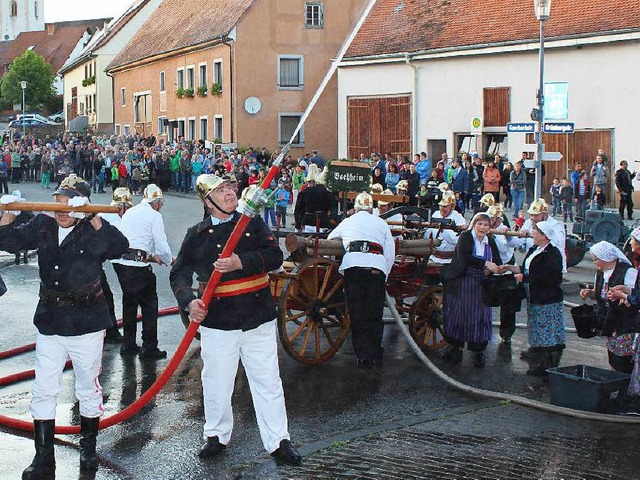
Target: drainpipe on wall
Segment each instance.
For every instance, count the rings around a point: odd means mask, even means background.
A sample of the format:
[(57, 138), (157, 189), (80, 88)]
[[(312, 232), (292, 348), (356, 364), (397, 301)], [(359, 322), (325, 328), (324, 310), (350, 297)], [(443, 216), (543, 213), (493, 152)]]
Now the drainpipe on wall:
[(221, 42), (229, 47), (229, 72), (230, 70), (229, 78), (230, 106), (230, 143), (234, 143), (234, 136), (235, 131), (234, 118), (234, 111), (235, 105), (234, 103), (235, 89), (233, 85), (233, 71), (234, 67), (233, 56), (233, 49), (231, 43), (229, 42), (229, 38), (228, 33), (221, 36)]
[(418, 67), (412, 62), (409, 54), (405, 52), (405, 62), (413, 71), (412, 86), (411, 99), (412, 103), (411, 114), (411, 122), (412, 130), (411, 134), (412, 140), (412, 152), (410, 152), (410, 159), (413, 159), (413, 154), (418, 151), (418, 113), (417, 115), (418, 107)]
[[(111, 78), (112, 86), (112, 134), (116, 133), (115, 132), (115, 112), (116, 106), (115, 108), (116, 103), (115, 90), (115, 84), (113, 75), (108, 72), (105, 72), (107, 76)], [(96, 92), (97, 90), (97, 84), (96, 86)]]

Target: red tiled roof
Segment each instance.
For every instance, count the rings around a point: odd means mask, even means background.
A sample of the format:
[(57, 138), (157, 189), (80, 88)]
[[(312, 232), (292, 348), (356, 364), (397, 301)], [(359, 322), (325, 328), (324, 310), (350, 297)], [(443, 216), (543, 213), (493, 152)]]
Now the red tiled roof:
[(181, 48), (200, 44), (219, 37), (229, 32), (255, 0), (200, 0), (196, 1), (174, 0), (164, 0), (151, 15), (136, 34), (117, 56), (112, 61), (106, 70), (110, 70), (140, 60)]
[[(531, 0), (385, 0), (379, 0), (347, 52), (346, 57), (355, 57), (460, 47), (534, 40), (539, 37), (539, 23), (536, 18)], [(545, 22), (545, 37), (549, 38), (628, 30), (640, 29), (640, 0), (553, 0), (550, 19)]]
[[(110, 20), (111, 19), (97, 19), (54, 23), (45, 25), (45, 30), (41, 31), (27, 32), (20, 33), (13, 41), (0, 42), (0, 65), (6, 65), (12, 63), (14, 59), (21, 55), (31, 47), (34, 52), (44, 57), (46, 61), (52, 65), (54, 73), (60, 69), (80, 40), (87, 29), (94, 30)], [(47, 29), (49, 25), (54, 25), (54, 31), (50, 36)]]

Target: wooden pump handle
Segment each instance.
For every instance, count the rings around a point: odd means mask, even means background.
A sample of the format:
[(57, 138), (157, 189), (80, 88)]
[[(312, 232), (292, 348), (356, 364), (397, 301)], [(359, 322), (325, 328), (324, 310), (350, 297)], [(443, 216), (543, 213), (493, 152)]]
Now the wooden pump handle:
[(118, 206), (91, 204), (80, 207), (71, 207), (67, 204), (55, 202), (15, 202), (7, 204), (0, 204), (0, 211), (35, 211), (42, 212), (46, 211), (53, 212), (71, 212), (71, 211), (87, 213), (118, 213), (120, 209)]

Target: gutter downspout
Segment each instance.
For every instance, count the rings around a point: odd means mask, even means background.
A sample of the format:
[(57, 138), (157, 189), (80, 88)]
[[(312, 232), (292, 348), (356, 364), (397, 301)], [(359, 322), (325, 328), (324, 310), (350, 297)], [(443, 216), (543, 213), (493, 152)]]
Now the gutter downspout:
[(412, 142), (410, 156), (411, 160), (413, 153), (418, 152), (418, 110), (418, 67), (412, 62), (409, 54), (405, 52), (405, 62), (413, 71), (411, 99), (412, 104), (411, 113), (411, 120), (412, 130), (411, 134)]
[(234, 143), (235, 130), (234, 117), (235, 104), (234, 101), (235, 93), (235, 89), (233, 83), (233, 71), (234, 69), (233, 52), (232, 44), (229, 42), (229, 38), (228, 33), (221, 36), (221, 42), (229, 47), (229, 67), (230, 72), (229, 77), (230, 107), (230, 143)]
[[(115, 112), (116, 106), (115, 108), (116, 103), (115, 88), (115, 83), (113, 75), (107, 71), (104, 71), (106, 75), (111, 78), (112, 86), (112, 100), (113, 98), (112, 105), (112, 134), (116, 133), (115, 132)], [(97, 84), (96, 86), (96, 91), (97, 89)]]

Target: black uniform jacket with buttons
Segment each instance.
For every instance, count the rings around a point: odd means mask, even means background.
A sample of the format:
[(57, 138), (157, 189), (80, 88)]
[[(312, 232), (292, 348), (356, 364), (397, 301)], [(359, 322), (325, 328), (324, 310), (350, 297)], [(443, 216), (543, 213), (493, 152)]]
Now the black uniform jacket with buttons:
[[(214, 226), (210, 217), (188, 229), (187, 233), (170, 274), (170, 284), (181, 308), (186, 309), (189, 303), (196, 298), (192, 290), (193, 276), (195, 272), (198, 281), (207, 282), (213, 270), (213, 264), (218, 258), (241, 214), (236, 212), (231, 220)], [(220, 298), (214, 297), (209, 306), (207, 315), (202, 323), (204, 327), (226, 330), (250, 330), (276, 318), (275, 305), (268, 286), (258, 291)], [(241, 260), (243, 268), (222, 275), (221, 281), (226, 282), (268, 272), (279, 268), (283, 261), (283, 255), (277, 239), (261, 219), (256, 217), (250, 221), (235, 250)]]
[[(45, 288), (63, 293), (72, 293), (85, 290), (100, 279), (103, 261), (120, 257), (128, 250), (128, 241), (119, 230), (103, 219), (101, 228), (97, 232), (89, 222), (80, 222), (59, 246), (58, 239), (58, 225), (54, 218), (39, 213), (32, 221), (20, 226), (8, 225), (0, 226), (0, 249), (12, 252), (23, 250), (38, 250), (38, 260), (41, 283)], [(46, 335), (76, 336), (99, 331), (110, 327), (112, 323), (106, 303), (103, 298), (93, 305), (83, 306), (55, 306), (39, 301), (34, 317), (34, 323), (40, 333)]]

